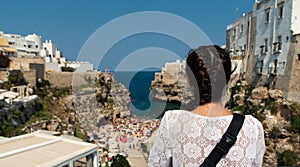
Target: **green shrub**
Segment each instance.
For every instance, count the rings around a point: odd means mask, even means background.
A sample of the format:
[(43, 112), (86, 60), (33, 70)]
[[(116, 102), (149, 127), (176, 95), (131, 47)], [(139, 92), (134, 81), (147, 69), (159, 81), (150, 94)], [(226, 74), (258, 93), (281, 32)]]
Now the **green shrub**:
[(291, 130), (299, 134), (300, 134), (300, 116), (298, 116), (300, 115), (296, 116), (292, 119), (291, 124)]
[(255, 113), (255, 117), (261, 122), (263, 122), (266, 118), (265, 114), (261, 113), (257, 113), (256, 115)]
[(8, 68), (10, 64), (11, 60), (9, 57), (10, 56), (6, 56), (1, 53), (0, 56), (0, 68)]
[(23, 134), (23, 132), (21, 130), (22, 127), (15, 128), (8, 126), (10, 125), (6, 122), (8, 121), (4, 121), (3, 120), (2, 125), (0, 128), (0, 136), (9, 137), (11, 137)]
[(83, 141), (87, 141), (87, 135), (84, 131), (82, 134), (80, 127), (76, 126), (75, 127), (74, 132), (74, 136), (83, 140)]
[(288, 150), (284, 151), (283, 153), (279, 153), (278, 155), (277, 162), (279, 166), (291, 166), (296, 165), (296, 163), (300, 160), (298, 155), (295, 152)]
[(253, 88), (249, 85), (246, 87), (245, 96), (245, 101), (247, 99), (251, 96)]
[(21, 120), (22, 119), (24, 114), (23, 113), (22, 111), (18, 110), (14, 111), (14, 113), (13, 118), (16, 119)]
[(118, 154), (117, 156), (113, 158), (113, 164), (112, 162), (111, 167), (130, 167), (130, 165), (128, 161), (127, 162), (126, 158), (121, 155)]

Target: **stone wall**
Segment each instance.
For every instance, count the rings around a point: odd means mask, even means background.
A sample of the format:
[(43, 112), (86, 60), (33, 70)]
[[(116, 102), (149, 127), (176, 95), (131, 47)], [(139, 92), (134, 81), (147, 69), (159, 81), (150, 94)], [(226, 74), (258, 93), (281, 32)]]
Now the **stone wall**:
[(300, 103), (300, 79), (299, 81), (300, 75), (300, 63), (299, 59), (300, 53), (300, 42), (299, 44), (300, 39), (300, 35), (296, 35), (298, 36), (293, 36), (292, 41), (291, 48), (293, 48), (294, 52), (294, 53), (290, 55), (290, 60), (292, 61), (289, 86), (289, 92), (287, 98), (292, 101), (296, 101)]
[(256, 38), (255, 39), (256, 35), (256, 17), (253, 17), (251, 20), (251, 25), (252, 27), (250, 29), (250, 41), (249, 54), (247, 60), (246, 73), (245, 78), (249, 84), (250, 83), (252, 86), (256, 86), (257, 82), (258, 81), (260, 76), (256, 75), (256, 71), (255, 73), (256, 68), (256, 64), (259, 56), (254, 54), (254, 50)]
[(23, 71), (23, 75), (28, 84), (29, 84), (34, 87), (36, 86), (36, 71), (34, 70), (30, 70), (32, 71)]
[(50, 84), (57, 87), (61, 88), (66, 87), (73, 87), (91, 84), (95, 83), (94, 82), (96, 73), (94, 72), (77, 73), (67, 72), (47, 72), (46, 75), (46, 80), (49, 80)]
[(45, 72), (45, 59), (42, 57), (11, 57), (9, 58), (13, 61), (10, 64), (9, 68), (15, 70), (28, 71), (32, 70), (36, 70), (36, 76), (39, 78), (43, 78), (44, 80)]
[(6, 71), (0, 71), (0, 81), (7, 81), (8, 77), (7, 79), (8, 73), (8, 71), (4, 70)]

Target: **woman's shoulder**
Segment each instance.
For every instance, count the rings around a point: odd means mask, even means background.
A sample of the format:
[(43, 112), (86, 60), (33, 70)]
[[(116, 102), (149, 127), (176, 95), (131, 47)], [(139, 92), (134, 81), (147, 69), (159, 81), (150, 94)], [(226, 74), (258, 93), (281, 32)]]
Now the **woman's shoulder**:
[(259, 129), (263, 129), (263, 125), (262, 124), (258, 119), (251, 115), (245, 115), (245, 123), (250, 126), (255, 126), (259, 128)]
[(170, 119), (174, 119), (178, 117), (178, 116), (183, 114), (187, 112), (188, 111), (182, 110), (169, 110), (165, 112), (164, 117), (165, 119), (169, 120)]
[(166, 117), (168, 119), (176, 119), (180, 117), (192, 117), (197, 116), (197, 115), (189, 111), (185, 110), (168, 110), (167, 112), (166, 110), (164, 117)]
[(251, 115), (245, 115), (245, 119), (250, 121), (254, 124), (261, 124), (261, 122), (255, 117)]

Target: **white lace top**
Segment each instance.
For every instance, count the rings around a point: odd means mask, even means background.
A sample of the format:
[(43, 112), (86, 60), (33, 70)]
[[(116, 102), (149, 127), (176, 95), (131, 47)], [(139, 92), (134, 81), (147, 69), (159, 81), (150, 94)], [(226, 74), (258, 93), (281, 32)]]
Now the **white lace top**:
[[(173, 167), (198, 167), (210, 153), (215, 146), (220, 140), (227, 129), (233, 117), (232, 115), (219, 117), (207, 117), (195, 114), (188, 111), (181, 110), (167, 111), (163, 118), (149, 156), (148, 163), (148, 167), (164, 167), (168, 166), (170, 161), (169, 158), (173, 157)], [(263, 156), (265, 152), (264, 131), (261, 123), (257, 119), (250, 115), (246, 115), (244, 123), (237, 137), (237, 141), (225, 157), (221, 159), (217, 166), (218, 167), (239, 166), (262, 166)]]

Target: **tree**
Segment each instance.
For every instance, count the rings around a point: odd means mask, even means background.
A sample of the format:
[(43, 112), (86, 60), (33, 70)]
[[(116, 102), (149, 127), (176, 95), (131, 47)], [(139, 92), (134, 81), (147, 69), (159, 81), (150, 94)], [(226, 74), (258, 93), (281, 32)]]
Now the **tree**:
[(294, 165), (300, 160), (298, 156), (295, 152), (288, 150), (287, 150), (282, 153), (278, 154), (278, 160), (277, 158), (278, 164), (278, 165), (283, 166), (290, 166)]
[(10, 57), (3, 55), (1, 52), (0, 54), (0, 68), (8, 68), (10, 64), (11, 60), (11, 59), (8, 58)]
[(113, 158), (113, 164), (112, 162), (111, 167), (130, 167), (130, 165), (128, 161), (127, 162), (126, 158), (121, 155), (118, 154), (117, 156)]

